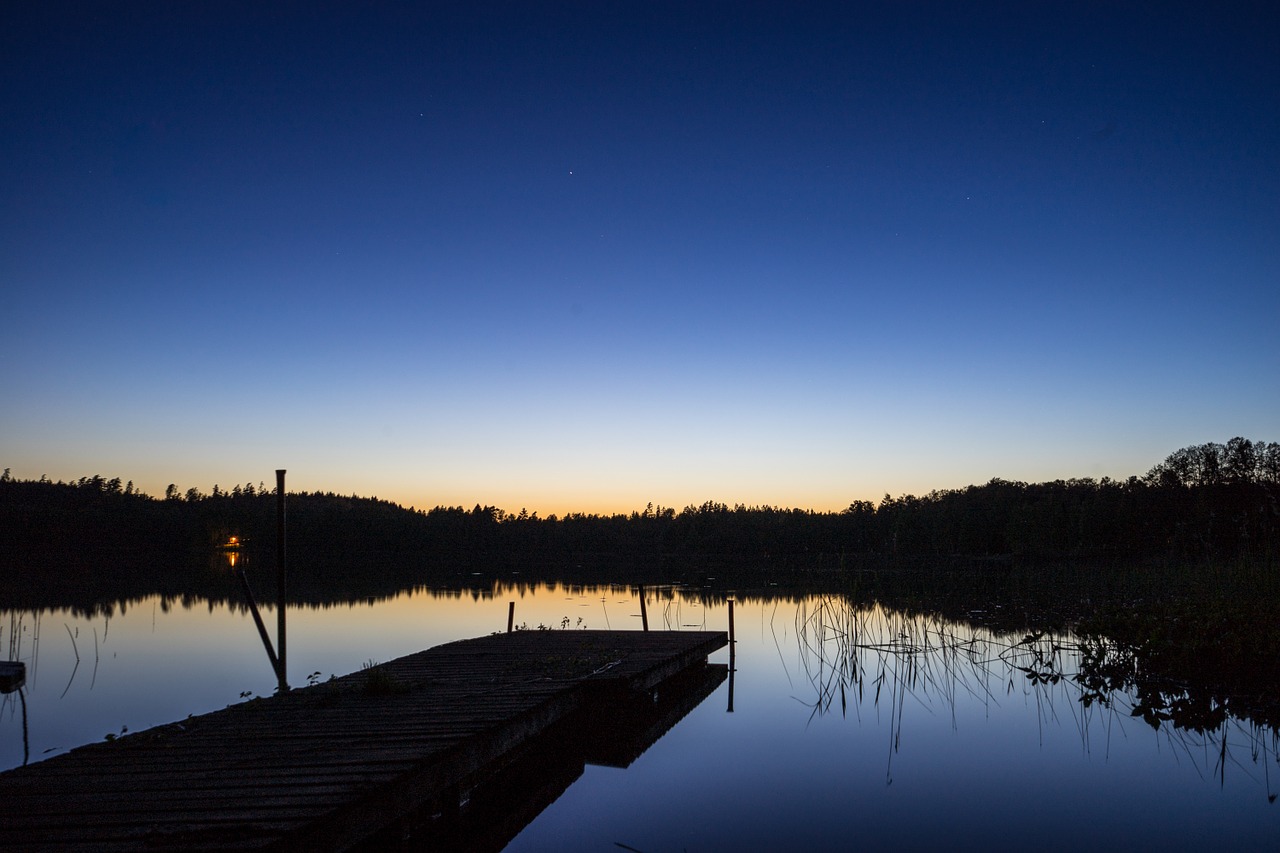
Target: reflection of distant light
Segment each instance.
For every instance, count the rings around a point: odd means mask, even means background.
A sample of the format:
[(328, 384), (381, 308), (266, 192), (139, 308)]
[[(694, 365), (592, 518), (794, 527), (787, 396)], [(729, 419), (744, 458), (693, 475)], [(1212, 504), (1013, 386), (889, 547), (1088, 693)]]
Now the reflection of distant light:
[(228, 551), (227, 556), (230, 569), (236, 566), (238, 555), (237, 551)]

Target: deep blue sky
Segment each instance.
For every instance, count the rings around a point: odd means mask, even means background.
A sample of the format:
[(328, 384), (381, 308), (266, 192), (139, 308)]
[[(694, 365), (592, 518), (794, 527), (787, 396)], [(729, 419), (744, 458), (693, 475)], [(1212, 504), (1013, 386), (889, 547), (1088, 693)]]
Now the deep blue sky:
[(0, 463), (19, 477), (123, 476), (149, 491), (271, 480), (275, 467), (290, 469), (290, 487), (377, 495), (421, 507), (479, 503), (557, 513), (722, 501), (836, 509), (852, 501), (988, 481), (1139, 475), (1179, 446), (1232, 438), (1280, 439), (1280, 15), (1273, 4), (951, 3), (40, 3), (0, 5), (0, 359)]

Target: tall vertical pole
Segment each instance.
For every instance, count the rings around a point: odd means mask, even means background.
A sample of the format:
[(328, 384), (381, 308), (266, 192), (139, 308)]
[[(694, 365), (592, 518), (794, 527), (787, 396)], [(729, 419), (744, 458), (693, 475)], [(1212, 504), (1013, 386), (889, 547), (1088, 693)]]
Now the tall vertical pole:
[(278, 683), (280, 692), (288, 691), (286, 655), (286, 596), (287, 592), (286, 571), (286, 524), (285, 479), (286, 469), (276, 469), (277, 491), (277, 641)]
[(731, 714), (734, 710), (734, 680), (736, 669), (736, 643), (734, 621), (734, 611), (735, 601), (732, 597), (727, 600), (728, 608), (729, 660), (728, 685), (728, 701), (727, 712)]

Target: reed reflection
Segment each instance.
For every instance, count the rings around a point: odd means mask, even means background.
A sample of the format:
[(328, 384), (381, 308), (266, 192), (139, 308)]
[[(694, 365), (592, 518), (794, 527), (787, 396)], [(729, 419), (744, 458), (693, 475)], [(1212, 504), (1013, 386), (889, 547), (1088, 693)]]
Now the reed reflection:
[(1257, 720), (1197, 685), (1146, 676), (1140, 652), (1104, 637), (1040, 630), (1023, 633), (1001, 633), (931, 615), (892, 610), (878, 604), (860, 605), (840, 596), (820, 596), (798, 603), (793, 620), (802, 678), (813, 690), (806, 699), (798, 698), (809, 711), (809, 720), (836, 712), (860, 720), (864, 708), (872, 708), (889, 721), (885, 782), (892, 785), (894, 758), (901, 750), (908, 703), (949, 714), (955, 726), (959, 705), (972, 702), (987, 708), (1018, 696), (1034, 702), (1042, 745), (1045, 728), (1071, 719), (1087, 752), (1090, 748), (1095, 727), (1107, 732), (1137, 720), (1157, 731), (1165, 744), (1203, 776), (1225, 785), (1229, 765), (1261, 779), (1269, 802), (1277, 798), (1270, 775), (1271, 764), (1280, 763), (1280, 733), (1272, 723)]

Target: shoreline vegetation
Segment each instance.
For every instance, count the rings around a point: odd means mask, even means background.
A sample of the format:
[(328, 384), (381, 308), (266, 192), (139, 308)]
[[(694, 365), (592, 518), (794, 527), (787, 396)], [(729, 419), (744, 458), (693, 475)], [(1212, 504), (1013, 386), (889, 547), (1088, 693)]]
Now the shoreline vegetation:
[[(753, 590), (772, 597), (820, 592), (1017, 631), (1066, 628), (1108, 642), (1104, 678), (1144, 686), (1144, 709), (1156, 723), (1174, 707), (1195, 707), (1192, 719), (1206, 725), (1228, 710), (1240, 709), (1257, 723), (1280, 724), (1280, 528), (1280, 444), (1236, 439), (1180, 449), (1141, 477), (1031, 484), (998, 480), (962, 489), (855, 502), (840, 513), (708, 503), (677, 510), (651, 506), (629, 514), (546, 517), (487, 506), (407, 509), (383, 500), (318, 492), (288, 494), (290, 604), (316, 605), (388, 597), (413, 588), (476, 590), (545, 580), (577, 585), (674, 584), (700, 589), (712, 600)], [(160, 499), (98, 474), (71, 483), (14, 479), (6, 468), (0, 480), (0, 609), (66, 607), (84, 612), (153, 595), (182, 600), (236, 601), (223, 546), (235, 536), (240, 567), (266, 578), (275, 567), (275, 494), (260, 484), (181, 492), (172, 485)], [(261, 599), (273, 601), (266, 582)]]

